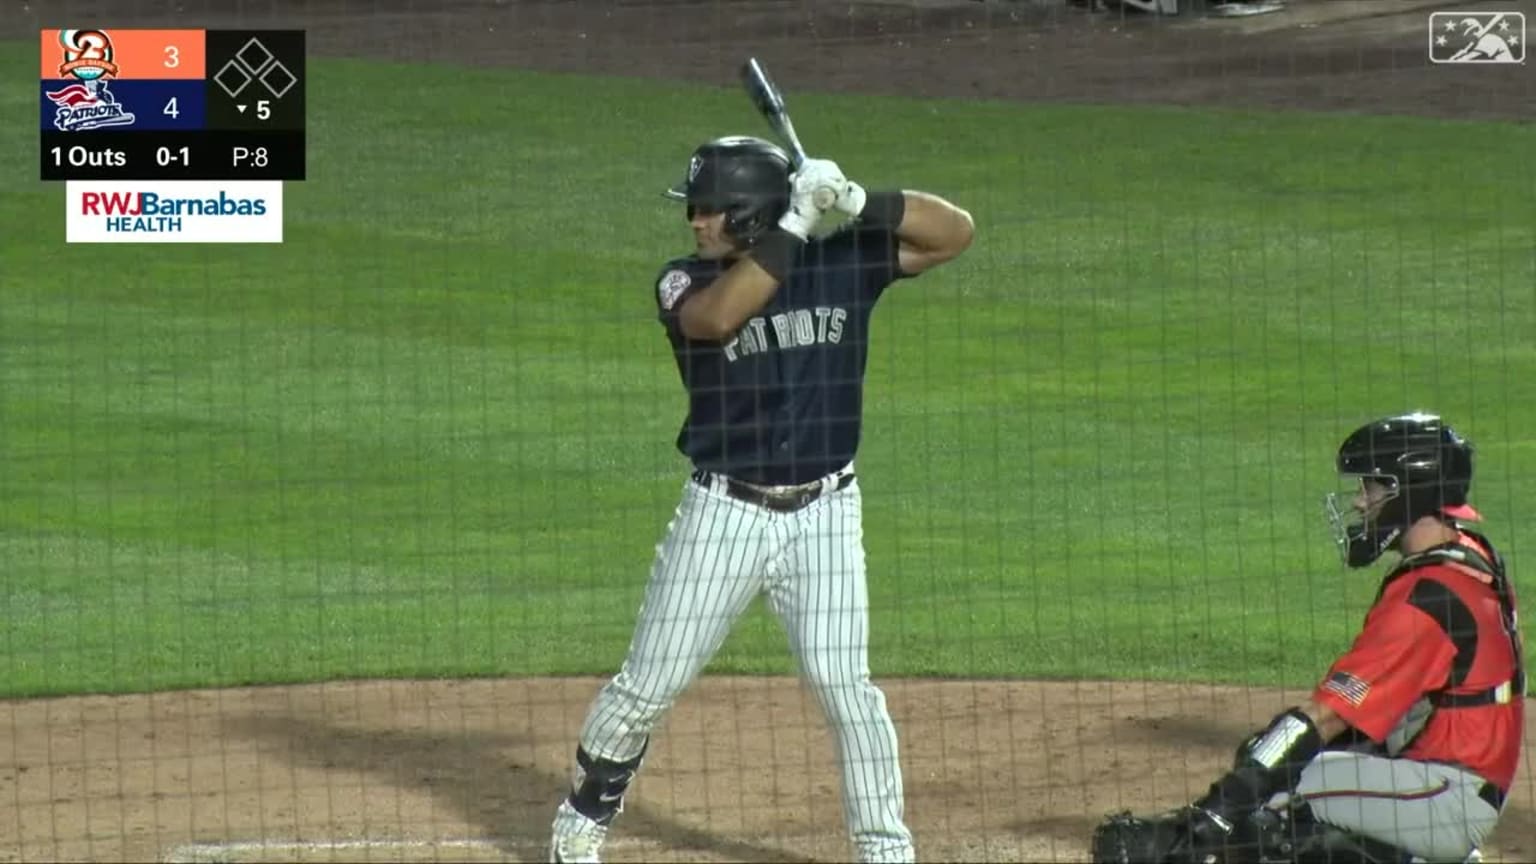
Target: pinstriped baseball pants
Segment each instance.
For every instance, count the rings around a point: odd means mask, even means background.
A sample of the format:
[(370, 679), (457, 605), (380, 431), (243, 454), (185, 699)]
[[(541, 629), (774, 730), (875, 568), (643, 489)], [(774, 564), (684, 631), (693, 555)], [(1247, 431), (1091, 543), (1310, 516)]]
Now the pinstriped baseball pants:
[(653, 728), (712, 658), (750, 603), (761, 593), (782, 624), (803, 679), (815, 694), (833, 733), (840, 768), (845, 822), (862, 861), (911, 861), (913, 840), (903, 820), (904, 801), (896, 732), (882, 693), (870, 680), (868, 665), (868, 598), (862, 532), (862, 498), (857, 479), (840, 491), (829, 491), (798, 512), (779, 513), (727, 496), (717, 481), (709, 489), (690, 479), (654, 560), (629, 651), (617, 675), (602, 688), (590, 708), (579, 737), (582, 745), (592, 755), (621, 763), (639, 754)]

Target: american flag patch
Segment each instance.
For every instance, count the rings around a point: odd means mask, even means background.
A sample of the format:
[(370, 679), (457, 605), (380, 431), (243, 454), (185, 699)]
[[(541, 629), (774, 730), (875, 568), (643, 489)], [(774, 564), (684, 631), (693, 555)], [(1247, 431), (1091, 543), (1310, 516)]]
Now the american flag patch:
[(1341, 671), (1336, 671), (1329, 675), (1323, 685), (1323, 689), (1337, 694), (1350, 704), (1357, 707), (1361, 706), (1369, 691), (1370, 685), (1349, 673)]

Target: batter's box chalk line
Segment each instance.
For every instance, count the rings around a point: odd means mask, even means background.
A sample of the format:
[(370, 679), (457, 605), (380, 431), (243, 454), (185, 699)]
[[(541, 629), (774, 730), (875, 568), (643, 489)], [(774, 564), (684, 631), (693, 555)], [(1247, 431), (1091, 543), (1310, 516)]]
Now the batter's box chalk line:
[(490, 840), (476, 839), (374, 839), (332, 840), (273, 840), (200, 842), (181, 844), (168, 849), (161, 860), (167, 864), (202, 864), (212, 862), (259, 861), (278, 853), (307, 853), (311, 855), (332, 855), (354, 852), (358, 860), (381, 860), (388, 852), (460, 851), (476, 851), (506, 858), (504, 847)]
[[(212, 841), (179, 844), (168, 849), (162, 857), (163, 864), (216, 864), (220, 862), (252, 862), (268, 860), (275, 856), (297, 854), (309, 857), (364, 861), (382, 861), (412, 853), (410, 860), (458, 860), (466, 852), (477, 852), (500, 861), (525, 860), (511, 856), (521, 853), (533, 855), (532, 860), (542, 860), (547, 851), (548, 837), (515, 837), (502, 840), (482, 839), (375, 839)], [(604, 845), (608, 848), (622, 848), (639, 844), (616, 837)]]

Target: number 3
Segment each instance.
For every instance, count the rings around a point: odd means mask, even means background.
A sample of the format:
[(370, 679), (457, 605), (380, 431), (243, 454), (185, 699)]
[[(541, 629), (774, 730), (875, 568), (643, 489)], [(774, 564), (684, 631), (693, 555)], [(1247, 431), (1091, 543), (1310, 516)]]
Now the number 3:
[(179, 66), (179, 50), (177, 46), (173, 45), (169, 45), (165, 47), (166, 58), (164, 64), (168, 68), (175, 68)]

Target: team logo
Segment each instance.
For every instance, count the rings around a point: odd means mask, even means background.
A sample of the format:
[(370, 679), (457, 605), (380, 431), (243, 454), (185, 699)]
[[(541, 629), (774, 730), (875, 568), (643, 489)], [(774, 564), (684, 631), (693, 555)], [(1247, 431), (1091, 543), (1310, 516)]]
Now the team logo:
[(687, 182), (691, 184), (695, 179), (699, 173), (704, 162), (700, 156), (695, 155), (691, 157), (688, 169), (687, 178)]
[(662, 308), (670, 311), (691, 283), (691, 278), (685, 271), (673, 269), (667, 272), (658, 283), (658, 298)]
[(1429, 20), (1429, 53), (1431, 62), (1443, 64), (1525, 63), (1525, 16), (1519, 12), (1437, 12), (1431, 14)]
[(99, 30), (63, 30), (60, 34), (64, 62), (59, 67), (60, 77), (76, 79), (76, 83), (71, 83), (57, 91), (49, 91), (45, 94), (57, 106), (54, 124), (60, 131), (81, 131), (106, 127), (132, 125), (135, 121), (135, 115), (125, 110), (108, 88), (108, 79), (116, 76), (118, 72), (113, 45), (107, 34)]
[(118, 68), (114, 61), (114, 50), (110, 39), (103, 30), (61, 30), (60, 41), (63, 48), (64, 63), (59, 67), (61, 77), (73, 77), (83, 81), (92, 81), (117, 75)]
[(57, 91), (49, 91), (45, 94), (56, 106), (54, 124), (60, 131), (82, 131), (106, 127), (130, 125), (135, 122), (135, 115), (125, 110), (108, 88), (105, 80), (71, 84)]

